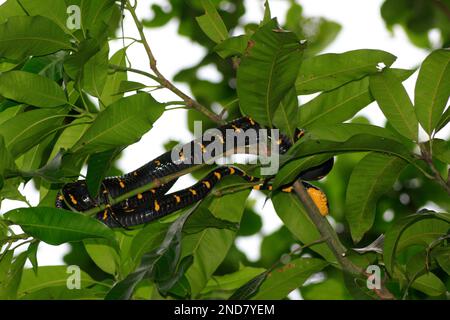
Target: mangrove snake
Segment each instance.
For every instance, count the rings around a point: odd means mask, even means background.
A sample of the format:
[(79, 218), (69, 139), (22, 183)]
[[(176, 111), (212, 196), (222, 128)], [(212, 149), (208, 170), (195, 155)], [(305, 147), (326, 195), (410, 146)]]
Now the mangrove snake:
[[(196, 153), (185, 154), (182, 150), (178, 152), (178, 159), (173, 160), (173, 150), (165, 153), (136, 170), (118, 177), (107, 177), (102, 181), (100, 191), (96, 197), (90, 196), (85, 180), (80, 180), (63, 186), (56, 199), (56, 207), (81, 212), (103, 205), (105, 209), (97, 214), (97, 218), (110, 227), (129, 227), (149, 222), (167, 215), (195, 203), (204, 198), (223, 177), (230, 175), (236, 175), (242, 177), (246, 181), (254, 183), (253, 188), (260, 190), (271, 190), (270, 178), (263, 179), (248, 175), (240, 169), (232, 166), (221, 166), (212, 171), (204, 178), (189, 188), (166, 194), (176, 181), (176, 178), (167, 183), (136, 195), (113, 205), (109, 205), (110, 200), (118, 197), (130, 191), (146, 185), (153, 181), (181, 171), (196, 165), (194, 159)], [(234, 150), (227, 149), (226, 139), (230, 130), (238, 134), (254, 128), (255, 132), (262, 128), (249, 117), (243, 117), (217, 128), (219, 134), (217, 136), (222, 146), (221, 155), (237, 152)], [(318, 166), (302, 171), (297, 178), (304, 180), (317, 180), (328, 174), (333, 165), (333, 157)], [(328, 204), (325, 194), (318, 188), (308, 183), (303, 181), (304, 186), (323, 216), (328, 213)], [(293, 143), (286, 136), (281, 135), (276, 142), (280, 154), (286, 153)], [(190, 150), (195, 150), (195, 146), (199, 147), (202, 152), (208, 147), (209, 143), (199, 139), (189, 142)], [(296, 130), (294, 143), (303, 136), (304, 130)], [(288, 184), (280, 189), (285, 192), (290, 192), (293, 188)], [(243, 147), (248, 147), (249, 141), (245, 140)]]

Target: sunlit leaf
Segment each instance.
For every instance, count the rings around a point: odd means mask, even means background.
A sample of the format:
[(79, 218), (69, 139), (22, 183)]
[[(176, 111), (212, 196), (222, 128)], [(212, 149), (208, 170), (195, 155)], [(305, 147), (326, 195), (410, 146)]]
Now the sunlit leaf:
[(25, 208), (14, 209), (4, 214), (5, 218), (18, 225), (28, 234), (49, 244), (56, 245), (68, 242), (92, 238), (103, 238), (109, 240), (112, 244), (116, 244), (115, 236), (112, 230), (98, 220), (83, 215), (79, 213), (55, 208), (37, 207)]
[(145, 133), (151, 128), (153, 123), (157, 120), (164, 110), (164, 106), (153, 99), (151, 95), (144, 93), (138, 93), (138, 94), (120, 99), (111, 105), (99, 114), (93, 123), (78, 141), (71, 149), (72, 152), (100, 152), (112, 149), (118, 147), (131, 144), (135, 142)]
[(418, 122), (415, 116), (414, 109), (410, 99), (400, 80), (391, 70), (388, 69), (378, 74), (370, 76), (370, 90), (377, 101), (380, 108), (395, 130), (404, 136), (414, 141), (417, 141), (418, 133)]
[(329, 91), (352, 81), (360, 79), (368, 75), (378, 72), (378, 66), (381, 62), (386, 66), (390, 66), (396, 60), (395, 56), (387, 52), (379, 50), (361, 49), (338, 54), (330, 53), (316, 56), (305, 60), (300, 69), (296, 82), (296, 89), (298, 94), (308, 94), (321, 91)]
[(275, 19), (264, 25), (251, 37), (249, 47), (246, 56), (242, 58), (237, 74), (237, 91), (241, 109), (243, 113), (251, 116), (260, 123), (264, 125), (272, 126), (272, 118), (281, 101), (294, 84), (300, 66), (303, 49), (294, 33), (282, 31), (277, 31), (278, 26)]
[(55, 82), (45, 77), (22, 71), (11, 71), (0, 75), (0, 93), (3, 97), (34, 106), (52, 108), (68, 103), (64, 92), (60, 86)]
[(446, 49), (442, 49), (433, 52), (423, 61), (416, 84), (415, 91), (415, 112), (420, 123), (427, 133), (431, 134), (436, 127), (440, 119), (450, 95), (450, 50)]
[(72, 48), (68, 35), (54, 22), (42, 16), (17, 16), (8, 18), (6, 22), (0, 25), (0, 56), (12, 59), (22, 59), (28, 56), (39, 56), (49, 54), (61, 50), (67, 50)]
[(354, 242), (359, 242), (365, 233), (372, 227), (375, 217), (377, 201), (382, 194), (388, 192), (407, 163), (403, 159), (379, 153), (368, 153), (357, 165), (353, 170), (347, 187), (346, 202), (346, 216)]

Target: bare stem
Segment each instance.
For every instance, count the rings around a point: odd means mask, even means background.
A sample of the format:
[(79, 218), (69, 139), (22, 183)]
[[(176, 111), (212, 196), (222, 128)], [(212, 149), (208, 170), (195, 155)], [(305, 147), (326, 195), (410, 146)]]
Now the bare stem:
[(437, 169), (432, 160), (431, 148), (430, 146), (430, 150), (427, 150), (425, 145), (421, 144), (420, 143), (421, 155), (422, 155), (421, 159), (425, 161), (427, 163), (431, 170), (434, 176), (431, 178), (434, 180), (440, 185), (441, 185), (446, 192), (450, 195), (450, 187), (449, 182), (446, 182)]
[(298, 180), (293, 185), (296, 194), (303, 205), (309, 217), (317, 228), (319, 232), (335, 256), (337, 260), (344, 270), (355, 275), (360, 275), (364, 274), (363, 270), (351, 262), (346, 256), (347, 249), (343, 246), (334, 230), (327, 220), (323, 217), (303, 186)]
[(154, 73), (156, 75), (156, 79), (154, 79), (164, 87), (171, 91), (184, 100), (187, 106), (193, 108), (202, 113), (214, 122), (219, 124), (223, 124), (224, 122), (218, 115), (214, 113), (204, 106), (189, 96), (179, 89), (172, 83), (167, 79), (164, 76), (158, 69), (156, 60), (147, 40), (144, 32), (142, 23), (141, 23), (136, 14), (135, 7), (132, 6), (128, 0), (126, 2), (127, 11), (128, 10), (132, 16), (139, 33), (140, 37), (140, 41), (143, 45), (149, 59), (150, 68)]

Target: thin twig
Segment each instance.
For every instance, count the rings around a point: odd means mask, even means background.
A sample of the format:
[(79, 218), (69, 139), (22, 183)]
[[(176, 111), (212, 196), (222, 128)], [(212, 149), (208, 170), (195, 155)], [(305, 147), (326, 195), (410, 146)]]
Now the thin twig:
[(432, 0), (432, 3), (439, 9), (450, 19), (450, 8), (444, 3), (440, 0)]
[(185, 101), (187, 106), (193, 108), (202, 113), (210, 119), (215, 122), (219, 124), (223, 124), (224, 122), (220, 117), (192, 98), (179, 89), (172, 83), (167, 79), (164, 76), (157, 67), (157, 63), (154, 55), (150, 47), (145, 35), (142, 24), (138, 18), (136, 14), (135, 7), (132, 6), (128, 0), (126, 2), (127, 10), (130, 12), (137, 28), (140, 36), (140, 41), (143, 45), (148, 56), (150, 65), (150, 69), (155, 73), (157, 79), (154, 79), (157, 81), (163, 86), (174, 93)]
[(308, 215), (318, 230), (322, 237), (326, 239), (327, 244), (344, 270), (355, 275), (360, 275), (364, 274), (363, 270), (352, 263), (346, 256), (347, 249), (343, 246), (334, 230), (326, 218), (323, 217), (303, 186), (298, 180), (293, 185), (295, 192), (302, 204), (303, 204)]

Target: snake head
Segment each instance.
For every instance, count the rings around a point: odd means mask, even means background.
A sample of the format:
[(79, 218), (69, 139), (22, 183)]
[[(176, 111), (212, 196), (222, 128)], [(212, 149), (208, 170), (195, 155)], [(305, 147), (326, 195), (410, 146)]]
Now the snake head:
[(65, 202), (71, 209), (78, 211), (85, 211), (93, 208), (98, 205), (98, 200), (90, 196), (87, 186), (86, 182), (82, 180), (76, 182), (65, 184), (58, 196), (57, 201), (57, 208), (59, 203)]

